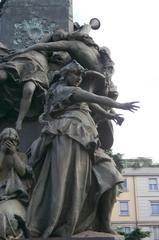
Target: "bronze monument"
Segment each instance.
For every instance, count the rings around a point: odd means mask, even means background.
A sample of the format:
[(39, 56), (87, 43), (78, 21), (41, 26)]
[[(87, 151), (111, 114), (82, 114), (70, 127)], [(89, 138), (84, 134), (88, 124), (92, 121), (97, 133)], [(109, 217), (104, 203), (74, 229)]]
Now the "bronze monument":
[[(41, 237), (45, 238), (54, 237), (69, 237), (87, 231), (115, 234), (111, 226), (110, 217), (116, 197), (116, 186), (124, 180), (117, 169), (113, 160), (106, 152), (113, 145), (113, 129), (111, 120), (120, 126), (124, 119), (120, 114), (116, 114), (114, 108), (132, 111), (138, 110), (138, 101), (123, 103), (117, 102), (118, 92), (111, 78), (114, 71), (114, 66), (108, 47), (99, 47), (89, 35), (90, 29), (97, 29), (101, 26), (99, 20), (95, 18), (82, 26), (74, 22), (74, 28), (59, 26), (49, 33), (40, 35), (37, 43), (27, 41), (24, 49), (13, 50), (1, 43), (0, 48), (0, 91), (1, 95), (0, 104), (0, 118), (4, 121), (8, 121), (11, 117), (16, 130), (7, 127), (0, 133), (0, 204), (0, 226), (2, 238)], [(18, 146), (21, 141), (21, 133), (23, 129), (23, 122), (28, 121), (33, 122), (32, 118), (39, 129), (34, 135), (34, 130), (31, 126), (34, 137), (30, 139), (30, 143), (25, 154), (19, 151)], [(23, 138), (27, 140), (30, 136), (23, 133)], [(24, 32), (20, 37), (25, 40)], [(18, 37), (16, 34), (16, 41), (20, 41)], [(28, 4), (32, 3), (28, 0)]]

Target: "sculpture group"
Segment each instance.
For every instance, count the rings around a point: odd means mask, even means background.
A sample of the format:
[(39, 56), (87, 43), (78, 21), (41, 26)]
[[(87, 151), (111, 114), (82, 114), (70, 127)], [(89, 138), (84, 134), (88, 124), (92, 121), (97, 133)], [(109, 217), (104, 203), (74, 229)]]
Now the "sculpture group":
[[(137, 102), (120, 103), (116, 101), (118, 94), (117, 90), (111, 79), (114, 69), (114, 64), (111, 59), (109, 49), (105, 47), (100, 48), (89, 35), (90, 28), (96, 28), (96, 19), (88, 24), (80, 26), (76, 23), (74, 32), (70, 33), (60, 29), (52, 34), (45, 36), (40, 42), (27, 48), (13, 52), (2, 44), (0, 46), (1, 61), (0, 66), (0, 90), (1, 94), (0, 105), (0, 118), (6, 118), (9, 112), (14, 112), (17, 118), (15, 125), (15, 130), (11, 128), (4, 129), (0, 135), (0, 233), (2, 238), (39, 237), (68, 237), (87, 230), (114, 233), (111, 227), (110, 219), (113, 206), (115, 201), (116, 187), (123, 180), (121, 175), (116, 168), (114, 161), (105, 152), (113, 145), (113, 133), (112, 120), (121, 125), (124, 119), (121, 115), (115, 113), (114, 108), (132, 111), (136, 111), (138, 107)], [(38, 138), (32, 143), (28, 156), (18, 150), (19, 138), (18, 134), (23, 127), (23, 119), (35, 116), (43, 127)]]

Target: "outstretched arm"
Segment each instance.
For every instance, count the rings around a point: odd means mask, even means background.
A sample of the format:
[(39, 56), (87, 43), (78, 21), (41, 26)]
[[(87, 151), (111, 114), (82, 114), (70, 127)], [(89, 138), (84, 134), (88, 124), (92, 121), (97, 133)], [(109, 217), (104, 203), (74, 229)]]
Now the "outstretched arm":
[(25, 53), (29, 51), (35, 50), (38, 51), (67, 51), (69, 52), (71, 50), (72, 46), (71, 42), (64, 40), (62, 41), (53, 42), (43, 43), (41, 42), (28, 47), (23, 49), (18, 50), (14, 50), (10, 51), (10, 52), (9, 56), (3, 57), (2, 62), (8, 61), (11, 58), (17, 55)]
[(120, 116), (122, 115), (120, 114), (115, 113), (115, 110), (114, 113), (110, 112), (109, 112), (104, 109), (99, 105), (94, 103), (90, 103), (89, 105), (91, 109), (92, 110), (96, 112), (102, 116), (100, 117), (102, 117), (100, 121), (103, 121), (105, 118), (111, 120), (115, 121), (116, 124), (121, 125), (124, 120), (124, 118)]
[(86, 92), (88, 91), (83, 90), (80, 88), (78, 88), (76, 92), (73, 94), (72, 99), (73, 101), (77, 102), (81, 102), (94, 103), (101, 104), (105, 105), (109, 107), (121, 109), (126, 110), (133, 111), (131, 112), (138, 110), (139, 106), (138, 106), (134, 104), (138, 103), (137, 101), (124, 103), (120, 103), (116, 101), (115, 101), (110, 98), (104, 96), (100, 96), (92, 93)]
[(43, 43), (38, 43), (31, 46), (27, 48), (17, 51), (18, 55), (20, 53), (24, 53), (32, 50), (41, 51), (69, 51), (71, 47), (71, 45), (69, 41), (64, 40), (62, 41), (53, 42)]

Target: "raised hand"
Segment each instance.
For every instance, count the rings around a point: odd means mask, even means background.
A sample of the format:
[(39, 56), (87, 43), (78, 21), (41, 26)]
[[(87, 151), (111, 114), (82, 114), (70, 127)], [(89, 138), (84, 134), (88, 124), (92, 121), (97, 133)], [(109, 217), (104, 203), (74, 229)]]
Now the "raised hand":
[(15, 153), (17, 151), (16, 146), (12, 141), (8, 140), (5, 142), (6, 148), (7, 146), (7, 151), (11, 154)]
[(122, 115), (120, 114), (115, 114), (113, 119), (112, 119), (116, 124), (121, 126), (124, 120), (124, 118), (120, 116)]
[(129, 110), (129, 111), (133, 112), (137, 111), (140, 107), (137, 105), (136, 104), (140, 102), (138, 101), (134, 101), (132, 102), (122, 103), (121, 105), (121, 109), (125, 110)]

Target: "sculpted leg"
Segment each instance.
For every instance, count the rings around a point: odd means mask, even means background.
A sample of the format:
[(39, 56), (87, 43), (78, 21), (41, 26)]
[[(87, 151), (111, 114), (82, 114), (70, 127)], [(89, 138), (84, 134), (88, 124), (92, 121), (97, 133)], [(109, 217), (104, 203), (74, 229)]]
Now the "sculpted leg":
[(36, 86), (33, 81), (29, 81), (24, 84), (23, 89), (22, 98), (20, 104), (20, 108), (18, 118), (16, 122), (16, 129), (17, 131), (21, 131), (22, 127), (22, 123), (30, 107), (32, 99)]
[(101, 231), (113, 234), (116, 232), (111, 228), (111, 216), (114, 204), (116, 200), (116, 189), (115, 187), (105, 192), (102, 197), (99, 203), (98, 213), (99, 221), (99, 231)]

